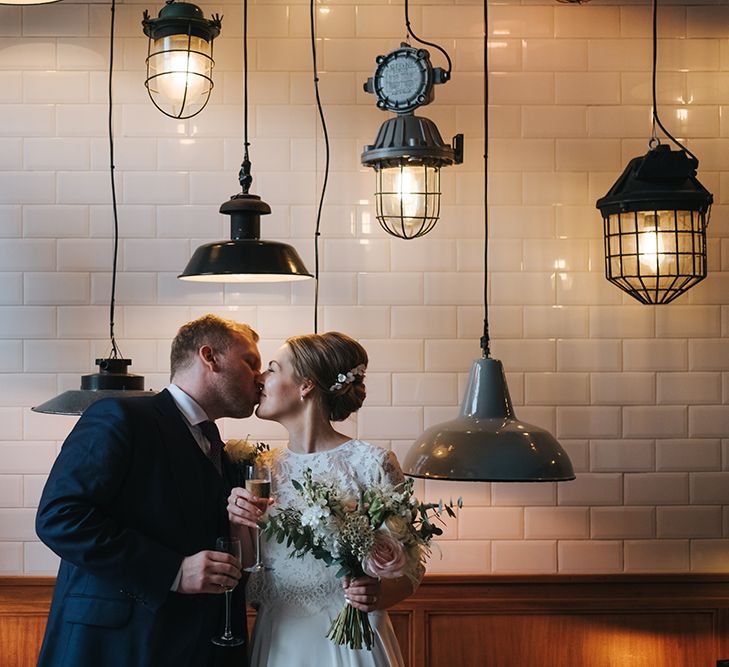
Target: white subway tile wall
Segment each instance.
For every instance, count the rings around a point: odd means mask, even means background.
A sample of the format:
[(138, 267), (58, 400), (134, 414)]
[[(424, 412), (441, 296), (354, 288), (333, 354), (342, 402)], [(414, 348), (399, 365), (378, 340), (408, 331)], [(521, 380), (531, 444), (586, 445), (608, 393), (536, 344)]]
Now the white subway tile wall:
[[(662, 120), (698, 154), (701, 180), (716, 197), (708, 234), (710, 272), (705, 282), (669, 306), (641, 306), (603, 279), (602, 223), (593, 201), (605, 193), (630, 158), (645, 152), (650, 131), (650, 12), (648, 6), (565, 6), (546, 0), (519, 0), (490, 7), (491, 95), (489, 305), (493, 356), (503, 361), (519, 417), (548, 428), (562, 441), (579, 473), (575, 482), (538, 484), (417, 482), (416, 491), (428, 500), (463, 498), (464, 507), (444, 532), (429, 571), (443, 573), (567, 573), (729, 571), (729, 217), (729, 48), (725, 40), (729, 9), (707, 0), (659, 10), (658, 93)], [(113, 222), (108, 167), (106, 88), (109, 7), (68, 0), (31, 9), (0, 7), (0, 574), (54, 574), (58, 560), (34, 535), (33, 516), (46, 475), (74, 418), (38, 415), (29, 408), (78, 383), (107, 348)], [(317, 13), (321, 92), (331, 136), (332, 171), (322, 219), (320, 327), (341, 329), (362, 340), (370, 355), (367, 405), (342, 430), (392, 448), (401, 458), (423, 429), (456, 414), (482, 329), (483, 151), (482, 16), (479, 4), (435, 0), (410, 7), (414, 29), (425, 38), (443, 43), (455, 61), (452, 81), (435, 89), (435, 101), (421, 112), (436, 121), (444, 137), (465, 133), (465, 164), (442, 170), (442, 219), (431, 234), (414, 242), (390, 238), (375, 221), (373, 173), (359, 165), (359, 153), (386, 117), (360, 87), (375, 67), (375, 57), (396, 47), (404, 31), (403, 8), (376, 0), (323, 0)], [(144, 2), (118, 6), (114, 122), (121, 239), (116, 308), (116, 337), (152, 389), (167, 382), (169, 344), (179, 324), (207, 311), (247, 321), (259, 330), (264, 361), (287, 336), (313, 330), (313, 285), (226, 286), (184, 283), (176, 279), (195, 247), (228, 236), (228, 220), (216, 210), (235, 191), (242, 154), (242, 9), (238, 3), (201, 8), (224, 14), (222, 35), (215, 42), (214, 90), (203, 113), (184, 122), (157, 113), (144, 91), (146, 43), (140, 24)], [(273, 205), (273, 214), (262, 219), (263, 237), (293, 243), (313, 269), (313, 231), (324, 157), (311, 80), (306, 1), (283, 0), (251, 7), (250, 127), (255, 192)], [(286, 440), (281, 426), (254, 419), (223, 424), (225, 435)]]

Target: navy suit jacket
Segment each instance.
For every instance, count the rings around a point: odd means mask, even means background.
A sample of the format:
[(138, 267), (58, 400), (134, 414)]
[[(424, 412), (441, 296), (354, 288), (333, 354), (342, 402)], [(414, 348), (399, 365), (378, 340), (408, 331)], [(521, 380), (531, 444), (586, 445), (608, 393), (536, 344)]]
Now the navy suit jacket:
[[(184, 595), (169, 591), (184, 557), (215, 546), (216, 537), (228, 534), (226, 503), (232, 471), (227, 466), (223, 479), (197, 445), (168, 391), (148, 397), (101, 400), (87, 409), (65, 441), (44, 488), (35, 524), (40, 539), (62, 558), (39, 661), (39, 667), (246, 667), (245, 649), (217, 648), (209, 640), (223, 629), (224, 595)], [(235, 632), (246, 633), (242, 583), (235, 590), (233, 602)]]

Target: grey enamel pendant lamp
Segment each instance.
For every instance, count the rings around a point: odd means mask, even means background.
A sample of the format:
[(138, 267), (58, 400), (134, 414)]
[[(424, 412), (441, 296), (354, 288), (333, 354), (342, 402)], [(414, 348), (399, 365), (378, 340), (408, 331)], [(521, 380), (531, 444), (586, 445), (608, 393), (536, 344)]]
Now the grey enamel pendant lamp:
[(541, 482), (572, 480), (575, 476), (571, 461), (559, 442), (545, 429), (520, 421), (516, 416), (511, 400), (502, 363), (490, 357), (488, 325), (487, 261), (488, 251), (488, 102), (487, 4), (484, 0), (484, 132), (486, 148), (484, 152), (484, 329), (480, 343), (483, 357), (474, 361), (460, 412), (455, 419), (435, 425), (425, 431), (412, 445), (405, 458), (403, 468), (406, 475), (422, 478), (465, 481)]

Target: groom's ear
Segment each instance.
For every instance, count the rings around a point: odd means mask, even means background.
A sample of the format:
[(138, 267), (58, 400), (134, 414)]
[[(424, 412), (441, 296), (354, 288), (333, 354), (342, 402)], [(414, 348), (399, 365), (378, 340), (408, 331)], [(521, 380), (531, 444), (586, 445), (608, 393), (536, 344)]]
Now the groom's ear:
[(211, 371), (215, 371), (218, 367), (215, 352), (211, 346), (207, 345), (202, 345), (198, 351), (198, 356), (202, 364)]

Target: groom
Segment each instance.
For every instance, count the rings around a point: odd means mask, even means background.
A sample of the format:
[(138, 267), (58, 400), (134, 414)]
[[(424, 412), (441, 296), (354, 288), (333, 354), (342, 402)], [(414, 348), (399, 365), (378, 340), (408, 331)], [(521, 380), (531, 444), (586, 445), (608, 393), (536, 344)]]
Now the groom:
[[(245, 667), (245, 648), (217, 648), (210, 639), (223, 631), (223, 587), (236, 584), (241, 575), (238, 562), (230, 555), (213, 550), (217, 537), (229, 535), (226, 507), (230, 474), (214, 419), (249, 417), (259, 399), (256, 381), (261, 366), (256, 334), (249, 326), (207, 314), (180, 327), (171, 348), (171, 384), (161, 393), (147, 397), (101, 400), (87, 409), (67, 438), (46, 482), (35, 523), (38, 535), (62, 559), (38, 665), (42, 667)], [(243, 587), (237, 586), (233, 597), (234, 633), (245, 635)]]

